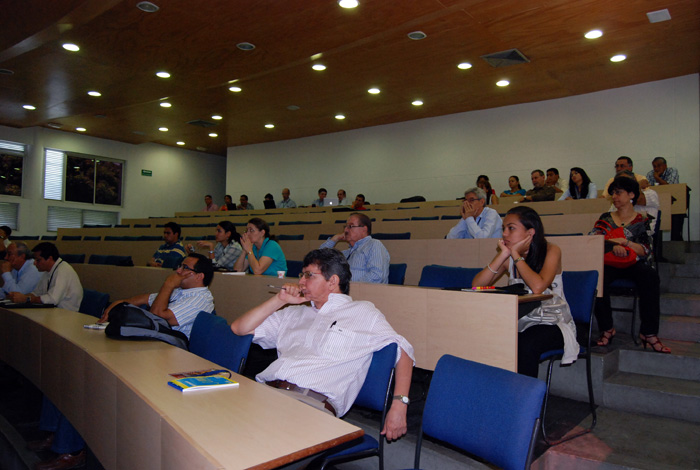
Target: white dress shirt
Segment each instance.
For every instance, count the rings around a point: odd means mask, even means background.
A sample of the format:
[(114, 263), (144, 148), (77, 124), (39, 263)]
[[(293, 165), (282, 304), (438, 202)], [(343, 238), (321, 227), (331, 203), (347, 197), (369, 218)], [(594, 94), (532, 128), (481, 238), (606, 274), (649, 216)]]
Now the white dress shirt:
[(60, 308), (78, 312), (83, 298), (83, 289), (79, 278), (77, 274), (70, 264), (66, 262), (59, 257), (50, 271), (44, 274), (33, 294), (39, 296), (43, 304), (53, 304)]

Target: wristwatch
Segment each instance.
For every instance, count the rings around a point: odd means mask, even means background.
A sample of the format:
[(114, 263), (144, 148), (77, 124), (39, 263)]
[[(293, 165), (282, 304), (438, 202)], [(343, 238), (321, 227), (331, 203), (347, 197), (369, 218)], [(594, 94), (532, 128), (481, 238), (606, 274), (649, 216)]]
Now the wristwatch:
[(408, 405), (410, 404), (410, 400), (408, 396), (402, 395), (394, 395), (393, 398), (395, 400), (400, 400), (403, 404)]

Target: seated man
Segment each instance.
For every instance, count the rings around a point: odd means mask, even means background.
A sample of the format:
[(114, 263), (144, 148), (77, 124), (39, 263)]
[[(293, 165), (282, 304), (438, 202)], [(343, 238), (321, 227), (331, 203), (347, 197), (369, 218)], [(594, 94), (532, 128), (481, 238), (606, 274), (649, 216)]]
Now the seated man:
[(368, 210), (365, 206), (365, 198), (364, 194), (357, 194), (356, 198), (352, 204), (351, 203), (351, 208), (354, 210)]
[(138, 306), (148, 305), (151, 313), (165, 319), (174, 330), (182, 332), (189, 338), (193, 322), (201, 310), (210, 313), (214, 310), (213, 297), (208, 287), (212, 280), (214, 271), (211, 260), (198, 253), (191, 253), (183, 261), (176, 271), (167, 277), (158, 293), (146, 293), (113, 302), (105, 311), (98, 323), (108, 321), (109, 312), (117, 305), (124, 302)]
[(279, 389), (314, 407), (340, 417), (350, 409), (364, 382), (373, 353), (392, 343), (398, 343), (394, 395), (382, 433), (389, 440), (397, 439), (406, 433), (406, 415), (413, 362), (413, 348), (404, 338), (395, 332), (372, 303), (364, 301), (354, 301), (349, 295), (350, 268), (345, 258), (337, 250), (320, 249), (309, 252), (305, 257), (299, 284), (287, 284), (272, 298), (247, 312), (232, 323), (231, 328), (238, 335), (254, 334), (254, 342), (265, 348), (277, 348), (278, 359), (256, 376), (257, 380)]
[(60, 258), (58, 248), (51, 242), (41, 242), (32, 249), (35, 264), (38, 271), (45, 273), (33, 291), (29, 294), (24, 294), (20, 292), (11, 292), (6, 296), (17, 304), (27, 302), (39, 304), (54, 304), (56, 307), (78, 312), (83, 296), (83, 289), (79, 277), (71, 265)]
[(219, 210), (219, 206), (214, 203), (211, 195), (206, 195), (204, 199), (205, 203), (205, 205), (202, 211), (217, 211)]
[[(633, 163), (632, 159), (626, 156), (621, 156), (616, 160), (615, 165), (615, 176), (608, 180), (600, 197), (607, 198), (611, 197), (607, 190), (609, 185), (613, 182), (614, 178), (624, 171), (628, 171), (632, 172), (637, 182), (641, 184), (641, 180), (645, 179), (644, 175), (637, 174), (633, 172)], [(640, 193), (640, 198), (644, 198), (643, 197)], [(642, 205), (644, 202), (642, 200)]]
[(239, 199), (240, 203), (237, 207), (237, 210), (254, 210), (254, 208), (253, 204), (248, 202), (248, 196), (244, 194), (242, 195), (241, 195)]
[(465, 191), (465, 196), (464, 201), (461, 207), (461, 213), (462, 217), (455, 227), (452, 228), (445, 238), (449, 239), (501, 238), (502, 233), (502, 221), (497, 211), (485, 206), (486, 202), (486, 194), (482, 188), (474, 187)]
[(353, 282), (388, 283), (390, 256), (383, 244), (371, 237), (371, 219), (365, 215), (360, 213), (351, 213), (343, 232), (335, 235), (322, 244), (320, 248), (334, 248), (339, 241), (346, 241), (351, 247), (342, 252), (349, 263)]
[(325, 202), (325, 199), (327, 195), (327, 190), (324, 188), (320, 188), (318, 191), (318, 198), (312, 202), (312, 207), (323, 207)]
[(568, 188), (568, 179), (561, 179), (557, 168), (549, 168), (546, 172), (546, 180), (545, 184), (554, 188), (555, 192), (560, 193), (566, 192)]
[(0, 299), (4, 299), (9, 292), (18, 292), (24, 294), (28, 294), (35, 289), (42, 276), (37, 269), (32, 258), (32, 255), (27, 245), (21, 241), (17, 241), (10, 244), (7, 248), (5, 260), (0, 261), (0, 269), (4, 283), (0, 291)]
[(534, 188), (526, 192), (526, 195), (520, 202), (554, 201), (556, 192), (552, 186), (547, 186), (545, 183), (545, 176), (542, 170), (536, 169), (531, 174), (531, 180)]
[(665, 158), (659, 156), (653, 159), (652, 164), (653, 170), (649, 171), (646, 177), (650, 185), (658, 185), (679, 184), (679, 178), (678, 171), (674, 168), (669, 168)]
[(344, 206), (348, 204), (346, 192), (344, 189), (340, 189), (337, 191), (338, 205), (339, 206)]
[(165, 243), (161, 245), (147, 264), (149, 266), (156, 267), (160, 267), (172, 269), (178, 266), (182, 261), (186, 254), (185, 249), (179, 239), (181, 235), (181, 230), (180, 225), (174, 222), (169, 222), (164, 225), (163, 239)]
[(296, 201), (291, 200), (290, 197), (290, 191), (288, 188), (284, 188), (282, 191), (283, 200), (277, 205), (277, 208), (296, 208), (297, 206), (295, 202)]

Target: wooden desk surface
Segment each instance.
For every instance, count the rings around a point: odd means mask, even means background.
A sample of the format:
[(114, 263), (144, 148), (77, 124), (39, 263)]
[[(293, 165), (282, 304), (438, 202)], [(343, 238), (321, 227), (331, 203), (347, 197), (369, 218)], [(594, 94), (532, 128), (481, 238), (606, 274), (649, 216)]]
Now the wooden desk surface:
[[(96, 321), (94, 317), (59, 309), (24, 309), (14, 311), (0, 308), (0, 358), (30, 378), (61, 410), (81, 434), (106, 468), (181, 469), (199, 468), (212, 469), (273, 468), (363, 435), (361, 429), (323, 413), (242, 376), (234, 376), (241, 385), (236, 389), (203, 391), (186, 395), (166, 385), (171, 373), (215, 367), (213, 363), (187, 352), (158, 341), (125, 341), (108, 339), (101, 330), (85, 330), (82, 325)], [(304, 432), (295, 432), (302, 422)]]

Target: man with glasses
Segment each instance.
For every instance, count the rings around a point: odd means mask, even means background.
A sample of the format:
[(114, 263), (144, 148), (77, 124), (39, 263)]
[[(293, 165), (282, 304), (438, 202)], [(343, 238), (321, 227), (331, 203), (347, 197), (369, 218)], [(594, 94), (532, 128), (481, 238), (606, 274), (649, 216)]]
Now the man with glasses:
[(9, 244), (4, 261), (0, 261), (0, 270), (4, 284), (0, 290), (0, 299), (2, 299), (11, 292), (18, 292), (23, 294), (27, 294), (33, 291), (41, 279), (41, 275), (33, 262), (32, 255), (27, 245), (20, 241)]
[(214, 270), (211, 261), (201, 254), (192, 253), (185, 258), (175, 272), (168, 276), (157, 293), (145, 293), (114, 302), (106, 309), (102, 317), (98, 322), (104, 322), (108, 320), (109, 313), (115, 306), (124, 302), (138, 306), (147, 304), (151, 313), (165, 319), (174, 330), (182, 332), (189, 338), (193, 322), (200, 311), (211, 313), (214, 309), (214, 302), (213, 297), (208, 287), (213, 277)]
[(525, 197), (520, 202), (554, 201), (556, 192), (552, 186), (547, 186), (544, 171), (537, 169), (531, 172), (531, 180), (533, 185), (533, 189), (527, 191)]
[(482, 188), (474, 187), (465, 191), (464, 201), (461, 207), (461, 218), (455, 227), (450, 230), (446, 237), (448, 239), (500, 238), (502, 234), (502, 221), (497, 211), (485, 206), (486, 202), (486, 194)]
[(232, 331), (239, 335), (254, 334), (253, 342), (265, 348), (277, 348), (278, 359), (256, 376), (256, 380), (276, 388), (302, 402), (338, 417), (342, 416), (350, 409), (364, 382), (373, 353), (392, 343), (398, 344), (394, 396), (382, 433), (389, 440), (397, 439), (406, 433), (406, 415), (414, 355), (412, 346), (389, 325), (384, 316), (371, 302), (353, 300), (349, 295), (350, 267), (344, 256), (334, 249), (317, 249), (305, 255), (299, 284), (286, 283), (275, 296), (247, 312), (232, 323)]
[(388, 283), (390, 256), (383, 244), (371, 237), (371, 221), (369, 217), (360, 213), (351, 213), (343, 232), (335, 235), (322, 244), (320, 248), (334, 248), (339, 241), (346, 241), (351, 247), (342, 252), (349, 264), (353, 282)]
[[(604, 190), (601, 197), (607, 198), (611, 196), (608, 192), (608, 187), (613, 181), (615, 177), (619, 175), (624, 171), (628, 171), (633, 172), (633, 163), (632, 159), (626, 156), (621, 156), (616, 160), (615, 165), (615, 176), (609, 179), (605, 186)], [(640, 189), (645, 189), (649, 184), (648, 180), (642, 187), (642, 181), (646, 179), (644, 175), (633, 173), (635, 178), (640, 185)], [(639, 197), (643, 197), (641, 193)], [(643, 205), (645, 201), (642, 201), (642, 205)]]
[(181, 229), (180, 225), (174, 222), (169, 222), (164, 225), (163, 239), (165, 243), (161, 245), (147, 264), (148, 266), (172, 269), (176, 268), (182, 261), (186, 255), (185, 248), (179, 240), (181, 235)]

